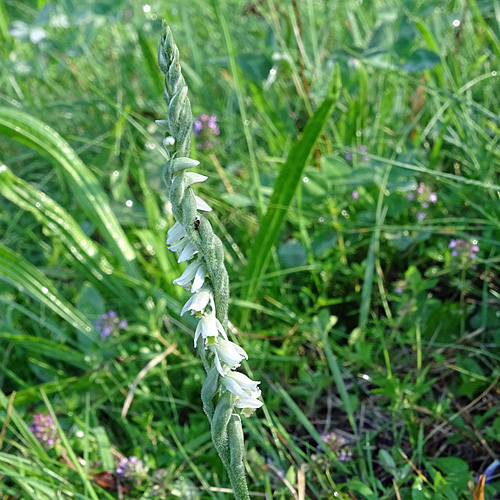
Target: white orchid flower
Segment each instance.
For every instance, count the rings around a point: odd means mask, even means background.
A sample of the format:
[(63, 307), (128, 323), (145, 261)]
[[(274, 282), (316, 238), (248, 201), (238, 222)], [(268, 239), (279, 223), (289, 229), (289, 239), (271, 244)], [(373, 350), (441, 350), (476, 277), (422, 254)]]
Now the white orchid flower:
[(200, 289), (204, 282), (206, 274), (206, 269), (204, 263), (202, 259), (198, 259), (190, 264), (188, 266), (185, 270), (181, 276), (173, 281), (174, 284), (179, 285), (187, 289), (189, 289), (194, 293)]
[(197, 311), (200, 312), (204, 310), (207, 305), (209, 301), (213, 301), (212, 293), (207, 290), (201, 290), (191, 296), (184, 306), (181, 311), (181, 316), (185, 314), (189, 310)]
[(226, 374), (226, 372), (222, 366), (221, 361), (228, 365), (228, 369), (237, 368), (243, 359), (248, 359), (247, 353), (238, 345), (228, 340), (219, 340), (217, 344), (208, 346), (214, 353), (215, 357), (214, 361), (218, 372), (223, 378)]
[(214, 337), (214, 341), (217, 341), (218, 336), (219, 332), (227, 341), (227, 335), (223, 328), (223, 327), (219, 320), (216, 318), (214, 310), (209, 314), (205, 315), (200, 319), (195, 332), (194, 343), (194, 347), (196, 347), (198, 339), (201, 335), (205, 340), (209, 337)]
[(166, 241), (167, 245), (170, 245), (175, 242), (180, 240), (184, 237), (188, 235), (187, 234), (183, 226), (178, 222), (176, 222), (168, 231), (168, 236)]

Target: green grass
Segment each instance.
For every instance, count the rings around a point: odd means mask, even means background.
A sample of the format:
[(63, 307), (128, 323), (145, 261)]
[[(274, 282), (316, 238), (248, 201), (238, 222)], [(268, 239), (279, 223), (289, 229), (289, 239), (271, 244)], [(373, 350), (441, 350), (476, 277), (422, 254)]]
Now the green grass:
[[(208, 216), (225, 246), (232, 293), (229, 316), (241, 344), (250, 355), (244, 371), (261, 382), (265, 407), (244, 422), (247, 451), (245, 458), (252, 498), (285, 499), (472, 499), (477, 477), (500, 454), (498, 384), (500, 374), (499, 249), (500, 233), (499, 2), (494, 0), (435, 2), (430, 0), (341, 2), (325, 0), (148, 2), (114, 1), (61, 2), (0, 0), (0, 166), (0, 300), (0, 499), (231, 498), (228, 478), (216, 455), (199, 396), (205, 371), (192, 345), (194, 321), (178, 315), (188, 293), (171, 283), (184, 270), (164, 243), (173, 221), (163, 182), (163, 136), (153, 121), (165, 118), (161, 75), (155, 60), (162, 16), (171, 25), (181, 56), (194, 114), (216, 114), (222, 134), (210, 149), (192, 146), (199, 172), (210, 177), (198, 192), (214, 209)], [(139, 485), (104, 484), (105, 473), (131, 454), (140, 457), (148, 471)], [(45, 450), (28, 428), (36, 412), (52, 413), (60, 437), (56, 446)], [(128, 322), (128, 327), (103, 342), (95, 321), (109, 309)], [(478, 241), (477, 259), (452, 257), (451, 240)], [(139, 377), (128, 413), (122, 418), (124, 403), (138, 373), (153, 360), (162, 360)], [(423, 210), (416, 189), (421, 182), (439, 199)], [(332, 431), (346, 441), (343, 449), (329, 450), (321, 438)], [(484, 499), (492, 500), (500, 495), (500, 480), (485, 486)], [(336, 67), (338, 99), (330, 89)], [(162, 493), (154, 498), (155, 480)]]

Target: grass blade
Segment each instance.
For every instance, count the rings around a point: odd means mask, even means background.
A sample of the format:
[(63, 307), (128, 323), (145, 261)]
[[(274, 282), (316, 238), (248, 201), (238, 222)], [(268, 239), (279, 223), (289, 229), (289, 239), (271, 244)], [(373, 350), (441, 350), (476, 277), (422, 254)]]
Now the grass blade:
[(24, 210), (30, 211), (39, 222), (49, 229), (51, 234), (64, 244), (74, 263), (88, 279), (98, 286), (106, 286), (110, 292), (116, 295), (122, 295), (126, 289), (123, 287), (123, 283), (113, 275), (114, 269), (112, 265), (103, 254), (103, 250), (82, 231), (79, 224), (58, 204), (45, 194), (34, 188), (28, 183), (16, 176), (4, 165), (4, 169), (0, 171), (0, 193)]
[(34, 298), (48, 307), (84, 335), (88, 337), (93, 330), (92, 324), (76, 309), (65, 299), (58, 292), (51, 281), (47, 278), (34, 266), (27, 261), (22, 257), (6, 247), (0, 245), (0, 278), (11, 283), (19, 289), (24, 291)]
[(5, 134), (34, 149), (51, 160), (55, 167), (59, 169), (68, 183), (77, 201), (90, 219), (96, 224), (105, 239), (122, 263), (130, 276), (139, 277), (139, 272), (135, 262), (135, 254), (122, 228), (111, 210), (106, 194), (93, 174), (83, 163), (66, 141), (60, 137), (58, 133), (36, 118), (20, 110), (6, 107), (0, 107), (0, 134)]
[(333, 80), (326, 97), (321, 105), (306, 125), (302, 138), (293, 145), (276, 181), (267, 212), (263, 218), (260, 228), (255, 240), (247, 269), (245, 286), (242, 292), (242, 300), (254, 300), (263, 274), (270, 257), (272, 248), (275, 243), (296, 190), (300, 182), (304, 169), (315, 144), (331, 114), (339, 96), (341, 84), (339, 68), (335, 68)]

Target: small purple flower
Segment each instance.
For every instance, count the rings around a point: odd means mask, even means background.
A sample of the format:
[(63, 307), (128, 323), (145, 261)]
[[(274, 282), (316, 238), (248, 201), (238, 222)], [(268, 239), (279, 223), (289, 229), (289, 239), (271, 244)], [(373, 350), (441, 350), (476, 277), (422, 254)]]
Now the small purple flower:
[(454, 250), (450, 253), (452, 257), (460, 257), (461, 264), (465, 265), (469, 259), (473, 259), (477, 258), (477, 252), (479, 252), (480, 248), (475, 239), (472, 243), (462, 239), (455, 240), (451, 240), (448, 247)]
[(424, 202), (423, 201), (421, 205), (422, 207), (423, 208), (427, 208), (429, 207), (429, 203), (425, 201)]
[(122, 457), (116, 470), (116, 474), (121, 481), (128, 482), (137, 482), (141, 480), (145, 475), (145, 469), (141, 460), (140, 460), (135, 456), (131, 456), (128, 458)]
[(352, 161), (353, 157), (351, 152), (350, 151), (346, 151), (345, 154), (345, 159), (348, 161)]
[[(367, 151), (367, 147), (366, 145), (362, 145), (359, 147), (359, 151), (362, 153), (366, 153)], [(367, 162), (371, 159), (367, 156), (363, 156), (362, 159), (365, 162)]]
[(436, 203), (438, 200), (437, 194), (433, 192), (429, 195), (429, 201), (433, 203)]
[(200, 134), (203, 128), (203, 126), (202, 122), (198, 119), (194, 121), (193, 126), (193, 132), (196, 138), (197, 137), (200, 135)]
[(395, 293), (400, 294), (404, 293), (403, 292), (403, 288), (401, 286), (397, 286), (395, 289)]
[(59, 436), (54, 422), (51, 416), (46, 414), (38, 413), (33, 416), (33, 420), (32, 424), (29, 428), (36, 438), (41, 444), (47, 448), (51, 447), (59, 440)]
[(352, 197), (355, 201), (356, 200), (359, 198), (359, 192), (357, 190), (353, 190), (352, 193)]
[(211, 140), (214, 136), (220, 136), (220, 130), (217, 123), (217, 116), (215, 115), (202, 114), (194, 121), (193, 126), (193, 132), (195, 136), (201, 138), (197, 145), (204, 149), (208, 149), (218, 142)]
[(111, 336), (116, 335), (119, 331), (128, 328), (128, 322), (124, 319), (120, 319), (114, 311), (111, 310), (106, 313), (102, 314), (96, 322), (95, 326), (100, 335), (102, 342)]
[[(346, 440), (341, 436), (335, 432), (330, 432), (330, 433), (321, 435), (321, 439), (325, 444), (325, 448), (326, 448), (332, 451), (336, 454), (340, 461), (345, 461), (352, 457), (352, 453), (350, 448), (346, 446)], [(311, 458), (320, 465), (323, 465), (324, 460), (321, 456), (317, 455), (313, 455)], [(318, 445), (316, 448), (322, 452), (323, 447)]]
[[(485, 484), (489, 484), (492, 480), (495, 472), (498, 467), (499, 467), (500, 463), (499, 459), (495, 459), (486, 469), (484, 473), (485, 479)], [(479, 477), (477, 479), (479, 482)]]
[(409, 195), (408, 193), (407, 200), (409, 201), (413, 201), (415, 199), (415, 195), (414, 193), (410, 193)]
[(421, 211), (417, 213), (417, 219), (420, 220), (421, 220), (425, 219), (426, 215), (424, 212)]

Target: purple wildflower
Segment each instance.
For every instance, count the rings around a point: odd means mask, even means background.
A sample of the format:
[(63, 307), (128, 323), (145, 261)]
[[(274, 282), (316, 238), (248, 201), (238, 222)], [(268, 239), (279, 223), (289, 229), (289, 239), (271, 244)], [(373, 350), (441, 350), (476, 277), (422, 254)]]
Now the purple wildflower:
[(44, 446), (48, 448), (52, 447), (56, 442), (59, 438), (55, 424), (51, 416), (46, 414), (38, 413), (33, 416), (33, 420), (32, 424), (29, 428), (39, 442)]
[(109, 337), (116, 334), (121, 330), (128, 328), (128, 323), (125, 319), (120, 320), (120, 319), (114, 311), (111, 310), (106, 313), (102, 314), (96, 322), (95, 326), (100, 335), (102, 341), (106, 340)]
[(141, 460), (139, 460), (137, 456), (131, 456), (128, 458), (122, 457), (116, 470), (116, 474), (121, 481), (128, 482), (137, 482), (141, 480), (144, 476), (146, 471)]
[(400, 294), (404, 293), (403, 292), (403, 288), (401, 286), (397, 286), (395, 289), (395, 293)]
[(353, 190), (352, 193), (352, 197), (355, 201), (356, 200), (359, 198), (359, 192), (357, 190)]
[(351, 152), (350, 151), (346, 151), (345, 154), (345, 159), (348, 161), (352, 161), (353, 157)]
[[(435, 204), (438, 199), (437, 194), (431, 190), (431, 188), (424, 183), (420, 182), (417, 187), (413, 189), (413, 192), (407, 195), (407, 200), (410, 202), (416, 202), (413, 206), (412, 210), (417, 212), (417, 220), (423, 220), (426, 216), (424, 210), (430, 208), (430, 203)], [(419, 206), (416, 206), (417, 202)]]
[[(366, 145), (362, 145), (359, 147), (359, 151), (362, 153), (366, 153), (367, 151), (367, 147)], [(362, 159), (365, 162), (367, 162), (371, 159), (367, 156), (363, 156)]]
[(500, 461), (496, 458), (486, 469), (484, 473), (485, 479), (485, 483), (488, 484), (492, 482), (493, 477), (496, 470), (499, 466), (500, 465)]
[(208, 149), (217, 143), (216, 141), (210, 140), (214, 137), (220, 135), (220, 130), (217, 123), (217, 116), (215, 115), (202, 114), (194, 121), (193, 126), (193, 132), (195, 136), (201, 139), (197, 144), (203, 149)]
[(477, 258), (477, 252), (479, 252), (480, 248), (476, 241), (471, 242), (461, 239), (451, 240), (448, 247), (454, 250), (450, 253), (452, 257), (459, 257), (464, 265), (469, 259), (473, 259)]
[[(345, 461), (351, 458), (352, 454), (350, 448), (346, 446), (346, 440), (341, 436), (335, 432), (330, 432), (330, 433), (321, 435), (321, 439), (325, 444), (325, 448), (329, 449), (335, 453), (340, 461)], [(327, 464), (322, 456), (318, 455), (314, 455), (311, 457), (313, 461), (322, 466)], [(316, 448), (321, 451), (323, 447), (319, 445)]]

